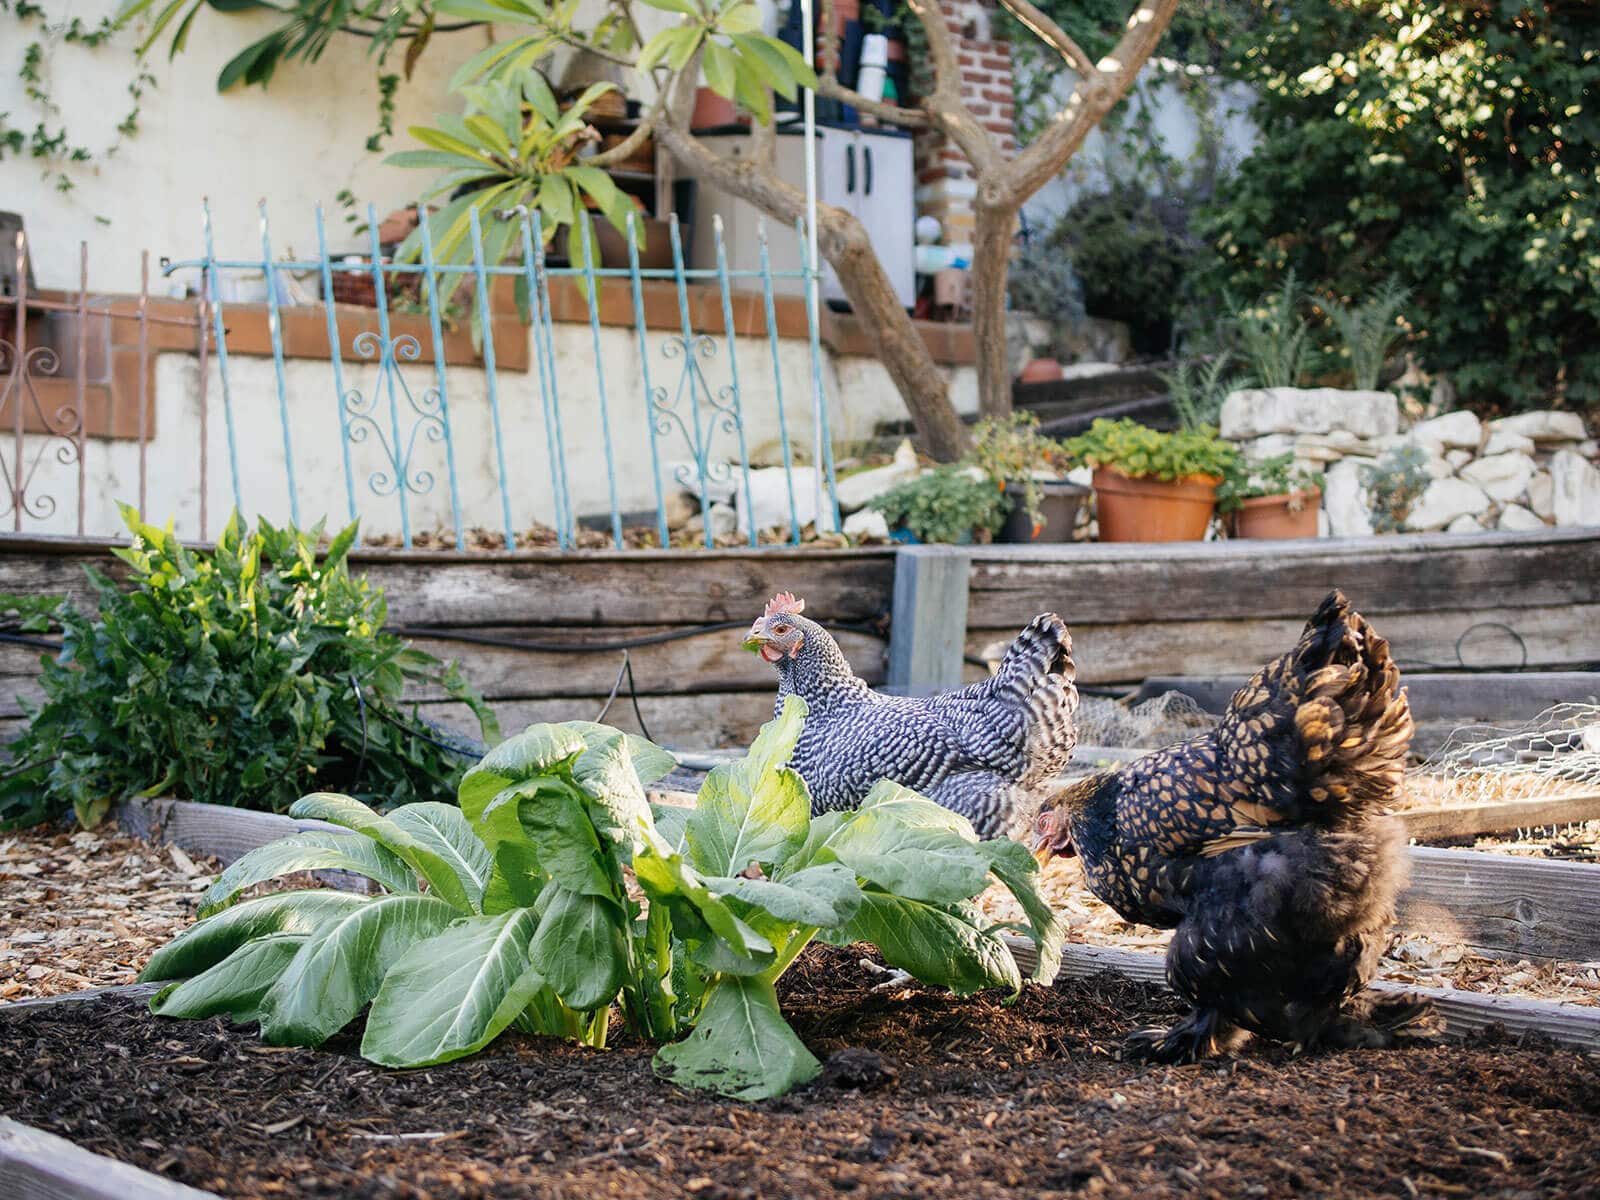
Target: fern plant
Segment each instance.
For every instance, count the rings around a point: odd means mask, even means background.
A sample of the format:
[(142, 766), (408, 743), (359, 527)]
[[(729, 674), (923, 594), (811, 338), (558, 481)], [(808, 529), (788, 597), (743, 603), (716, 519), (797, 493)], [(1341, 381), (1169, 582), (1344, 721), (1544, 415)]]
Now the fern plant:
[(1173, 370), (1158, 373), (1168, 390), (1169, 400), (1184, 430), (1194, 432), (1219, 425), (1222, 406), (1232, 385), (1230, 374), (1232, 355), (1226, 351), (1207, 358), (1186, 359), (1178, 361)]
[(1377, 390), (1383, 367), (1390, 352), (1405, 332), (1403, 312), (1411, 297), (1411, 291), (1390, 277), (1361, 305), (1328, 304), (1324, 306), (1327, 317), (1343, 343), (1341, 353), (1349, 362), (1354, 388), (1361, 390)]
[(1233, 320), (1234, 332), (1254, 386), (1266, 388), (1299, 387), (1309, 368), (1312, 347), (1309, 326), (1300, 312), (1301, 291), (1295, 272), (1286, 273), (1279, 291), (1261, 297), (1252, 308), (1236, 308)]

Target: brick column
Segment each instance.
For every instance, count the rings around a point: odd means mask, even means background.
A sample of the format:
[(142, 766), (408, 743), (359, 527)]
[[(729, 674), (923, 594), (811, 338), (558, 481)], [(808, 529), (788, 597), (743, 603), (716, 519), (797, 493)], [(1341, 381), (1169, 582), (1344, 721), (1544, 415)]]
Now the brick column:
[[(984, 127), (997, 136), (1006, 155), (1016, 152), (1010, 44), (997, 36), (995, 15), (998, 7), (980, 0), (943, 0), (947, 23), (957, 48), (963, 100)], [(915, 139), (915, 165), (917, 174), (916, 205), (918, 215), (931, 215), (941, 220), (947, 244), (971, 242), (975, 226), (971, 202), (976, 192), (973, 171), (957, 147), (938, 132), (920, 132)]]

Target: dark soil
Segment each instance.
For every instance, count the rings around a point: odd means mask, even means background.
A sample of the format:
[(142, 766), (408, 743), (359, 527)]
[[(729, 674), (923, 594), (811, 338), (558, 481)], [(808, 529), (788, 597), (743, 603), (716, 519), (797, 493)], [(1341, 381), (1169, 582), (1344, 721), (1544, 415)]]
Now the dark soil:
[(921, 991), (874, 995), (855, 954), (815, 947), (786, 978), (785, 1008), (804, 1039), (829, 1065), (821, 1081), (777, 1101), (749, 1106), (685, 1092), (652, 1076), (648, 1047), (624, 1040), (606, 1053), (508, 1035), (478, 1058), (416, 1073), (381, 1070), (355, 1057), (353, 1029), (322, 1051), (272, 1048), (222, 1021), (162, 1022), (126, 998), (0, 1013), (0, 1112), (177, 1180), (232, 1196), (439, 1197), (970, 1197), (1093, 1194), (1117, 1196), (1600, 1196), (1600, 1075), (1593, 1057), (1507, 1039), (1296, 1057), (1277, 1047), (1188, 1068), (1138, 1067), (1116, 1060), (1120, 1038), (1140, 1023), (1171, 1018), (1176, 1002), (1151, 989), (1107, 978), (1028, 990), (1015, 1005)]

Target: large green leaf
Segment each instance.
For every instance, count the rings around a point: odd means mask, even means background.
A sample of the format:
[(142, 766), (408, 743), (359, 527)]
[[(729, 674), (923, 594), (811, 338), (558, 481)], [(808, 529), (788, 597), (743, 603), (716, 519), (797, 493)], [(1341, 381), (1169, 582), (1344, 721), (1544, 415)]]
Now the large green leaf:
[(860, 876), (897, 895), (938, 904), (948, 904), (967, 899), (982, 891), (987, 884), (991, 862), (976, 849), (976, 843), (951, 830), (922, 825), (909, 825), (884, 812), (864, 809), (845, 821), (827, 843), (827, 849)]
[(733, 954), (754, 964), (770, 962), (775, 953), (772, 944), (735, 914), (726, 901), (712, 893), (692, 867), (657, 835), (651, 833), (644, 848), (635, 857), (633, 866), (636, 879), (654, 902), (665, 902), (672, 908), (679, 935), (690, 936), (694, 925), (700, 924), (709, 934), (724, 940)]
[(525, 908), (489, 916), (463, 918), (436, 937), (414, 944), (390, 968), (370, 1010), (360, 1052), (371, 1061), (392, 1067), (422, 1067), (473, 1054), (498, 1036), (543, 986), (542, 976), (529, 960), (529, 945), (540, 920), (533, 910)]
[[(646, 786), (658, 780), (676, 768), (678, 760), (672, 753), (635, 734), (623, 733), (610, 726), (586, 721), (568, 721), (561, 727), (576, 733), (583, 738), (587, 747), (591, 749), (605, 744), (620, 733), (640, 783)], [(605, 176), (598, 168), (572, 168), (579, 179), (596, 174)]]
[(458, 807), (438, 802), (427, 801), (406, 805), (389, 812), (389, 819), (448, 864), (463, 886), (474, 909), (481, 910), (483, 895), (494, 865), (492, 852), (475, 833)]
[(977, 850), (989, 858), (993, 872), (1018, 901), (1029, 921), (1028, 931), (1038, 950), (1038, 960), (1031, 978), (1043, 984), (1052, 984), (1059, 970), (1068, 922), (1065, 914), (1054, 911), (1035, 885), (1039, 866), (1030, 852), (1020, 843), (1005, 838), (978, 843)]
[(771, 982), (750, 977), (724, 976), (713, 986), (693, 1032), (684, 1040), (662, 1048), (655, 1056), (655, 1067), (662, 1076), (682, 1086), (709, 1089), (740, 1100), (760, 1100), (780, 1095), (817, 1075), (821, 1066), (784, 1020)]
[(545, 778), (514, 785), (500, 794), (484, 812), (483, 824), (503, 820), (500, 814), (508, 808), (517, 813), (522, 831), (535, 853), (542, 871), (568, 889), (593, 895), (611, 896), (615, 885), (606, 868), (606, 852), (602, 847), (589, 816), (585, 797), (569, 786)]
[(651, 804), (652, 818), (656, 832), (664, 842), (681, 854), (685, 851), (687, 843), (687, 823), (694, 810), (686, 806), (675, 804)]
[(290, 815), (300, 819), (319, 819), (348, 828), (372, 838), (397, 855), (427, 880), (433, 892), (465, 913), (474, 909), (468, 890), (469, 883), (458, 875), (454, 866), (433, 848), (393, 821), (351, 797), (335, 793), (316, 793), (302, 797), (290, 808)]
[(780, 921), (797, 925), (831, 928), (846, 924), (859, 906), (861, 895), (854, 871), (838, 862), (813, 866), (786, 877), (782, 882), (738, 877), (709, 877), (704, 881), (708, 889), (720, 896), (732, 897), (761, 909)]
[(310, 934), (322, 926), (372, 902), (371, 898), (332, 890), (321, 889), (270, 894), (232, 906), (194, 924), (154, 953), (139, 977), (141, 982), (191, 978), (224, 960), (240, 946), (256, 938), (278, 933)]
[(301, 933), (278, 933), (258, 938), (241, 946), (221, 962), (192, 978), (170, 984), (150, 999), (150, 1010), (156, 1015), (177, 1018), (202, 1018), (225, 1014), (240, 1023), (257, 1019), (259, 1002), (264, 994), (279, 978), (309, 935)]
[(460, 916), (459, 910), (435, 896), (380, 896), (315, 930), (261, 1001), (259, 1013), (263, 1038), (270, 1043), (317, 1046), (353, 1019), (378, 991), (388, 970), (412, 944), (433, 937)]
[(585, 794), (590, 817), (599, 834), (628, 849), (629, 855), (651, 822), (650, 808), (622, 734), (614, 732), (609, 739), (591, 746), (573, 764), (573, 777)]
[(586, 748), (583, 738), (575, 732), (561, 725), (535, 724), (491, 749), (477, 765), (467, 771), (458, 790), (458, 803), (470, 821), (476, 822), (490, 802), (508, 786), (565, 767)]
[(611, 1002), (627, 979), (627, 947), (621, 923), (623, 918), (613, 901), (557, 887), (547, 903), (531, 948), (532, 961), (538, 963), (548, 985), (565, 1004), (578, 1011), (591, 1011)]
[(416, 875), (399, 857), (372, 839), (357, 834), (310, 831), (286, 837), (255, 849), (229, 865), (200, 899), (199, 916), (206, 917), (231, 903), (239, 893), (256, 884), (294, 872), (332, 870), (351, 872), (375, 881), (393, 893), (416, 892)]
[(938, 906), (868, 888), (863, 890), (861, 903), (853, 918), (841, 929), (829, 932), (829, 940), (842, 943), (859, 941), (874, 944), (890, 964), (905, 970), (924, 983), (945, 986), (962, 995), (993, 987), (1005, 987), (1015, 992), (1021, 989), (1020, 973), (1010, 951), (1000, 940), (978, 929), (969, 915), (959, 915)]
[(701, 787), (697, 807), (688, 821), (688, 842), (696, 868), (710, 875), (738, 874), (753, 862), (779, 867), (806, 839), (810, 826), (810, 796), (800, 775), (783, 765), (792, 754), (803, 725), (805, 703), (793, 695), (786, 700), (782, 714), (764, 726), (744, 759), (714, 768)]

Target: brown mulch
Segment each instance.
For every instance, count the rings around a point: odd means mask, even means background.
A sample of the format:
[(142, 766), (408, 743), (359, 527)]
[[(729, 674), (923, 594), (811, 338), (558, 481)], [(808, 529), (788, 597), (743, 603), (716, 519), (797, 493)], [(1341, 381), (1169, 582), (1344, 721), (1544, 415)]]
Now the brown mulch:
[(1190, 1068), (1128, 1066), (1114, 1057), (1122, 1036), (1142, 1022), (1171, 1020), (1175, 1001), (1143, 986), (1107, 979), (1028, 989), (1016, 1004), (923, 991), (875, 994), (854, 953), (814, 946), (783, 982), (785, 1008), (801, 1036), (830, 1066), (823, 1079), (780, 1100), (747, 1106), (683, 1091), (652, 1076), (648, 1048), (623, 1038), (606, 1053), (511, 1034), (477, 1058), (413, 1073), (381, 1070), (356, 1058), (354, 1026), (321, 1051), (272, 1048), (222, 1021), (162, 1022), (126, 999), (0, 1012), (0, 1112), (200, 1188), (240, 1197), (793, 1197), (1210, 1196), (1600, 1196), (1600, 1072), (1576, 1052), (1499, 1040), (1302, 1056), (1272, 1046)]
[(220, 868), (213, 858), (192, 858), (171, 848), (112, 833), (39, 829), (0, 836), (0, 1000), (15, 1000), (131, 983), (151, 953), (191, 923), (197, 898)]

